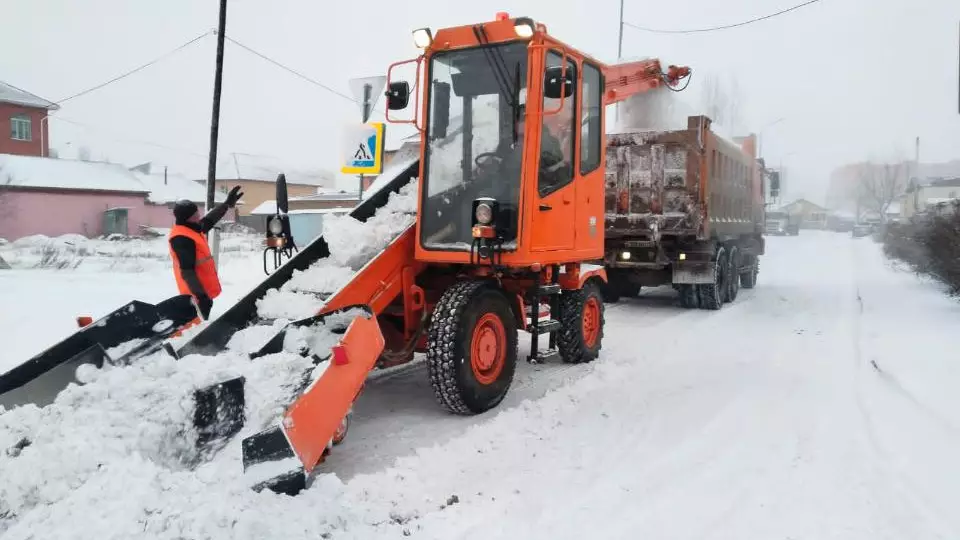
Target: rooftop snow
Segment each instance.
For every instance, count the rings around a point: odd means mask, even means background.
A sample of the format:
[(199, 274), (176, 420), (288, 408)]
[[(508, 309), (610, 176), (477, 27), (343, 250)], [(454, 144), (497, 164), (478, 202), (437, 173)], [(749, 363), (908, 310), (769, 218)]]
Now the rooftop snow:
[(247, 154), (231, 153), (218, 160), (217, 169), (217, 180), (243, 180), (252, 181), (275, 182), (279, 174), (284, 173), (288, 185), (331, 186), (335, 183), (335, 176), (330, 172), (323, 170), (299, 170), (288, 167), (278, 159), (265, 156), (256, 156)]
[(4, 82), (0, 80), (0, 102), (47, 109), (54, 111), (59, 109), (59, 106), (54, 103), (21, 89)]
[[(206, 201), (206, 186), (181, 175), (173, 174), (166, 174), (166, 180), (162, 172), (149, 174), (133, 171), (132, 173), (149, 192), (148, 201), (155, 204), (163, 204), (172, 203), (180, 199), (187, 199), (200, 205)], [(215, 193), (215, 203), (226, 201), (226, 195), (218, 189)]]
[(136, 176), (121, 165), (101, 162), (91, 162), (4, 154), (0, 154), (0, 182), (16, 187), (31, 188), (107, 191), (141, 193), (146, 193), (150, 191)]

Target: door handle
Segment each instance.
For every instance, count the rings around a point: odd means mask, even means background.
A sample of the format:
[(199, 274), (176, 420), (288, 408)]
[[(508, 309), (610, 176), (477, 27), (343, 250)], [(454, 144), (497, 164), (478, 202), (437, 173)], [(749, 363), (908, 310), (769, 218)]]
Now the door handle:
[(544, 211), (552, 210), (552, 206), (546, 204), (542, 204), (542, 202), (539, 206), (539, 210)]

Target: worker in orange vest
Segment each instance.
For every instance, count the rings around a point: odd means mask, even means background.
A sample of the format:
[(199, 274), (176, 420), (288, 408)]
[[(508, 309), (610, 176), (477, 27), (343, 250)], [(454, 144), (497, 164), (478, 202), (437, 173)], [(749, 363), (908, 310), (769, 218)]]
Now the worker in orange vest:
[(242, 196), (241, 187), (236, 185), (229, 193), (225, 202), (216, 206), (201, 218), (197, 204), (187, 200), (180, 200), (175, 203), (173, 211), (176, 224), (170, 229), (169, 242), (175, 278), (180, 293), (193, 295), (204, 320), (208, 319), (215, 298), (221, 293), (221, 287), (216, 268), (205, 234), (216, 225), (224, 216), (228, 208), (233, 208)]

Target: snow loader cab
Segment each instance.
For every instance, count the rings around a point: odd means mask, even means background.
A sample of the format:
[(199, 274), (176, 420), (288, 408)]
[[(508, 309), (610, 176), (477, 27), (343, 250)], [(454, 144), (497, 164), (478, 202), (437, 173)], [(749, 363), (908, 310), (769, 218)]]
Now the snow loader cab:
[[(419, 82), (414, 115), (422, 134), (420, 189), (416, 259), (431, 263), (469, 264), (475, 263), (525, 269), (534, 264), (561, 264), (602, 258), (603, 244), (602, 98), (603, 64), (549, 36), (544, 26), (524, 17), (512, 19), (501, 13), (493, 22), (437, 30), (436, 35), (425, 29), (415, 32), (415, 39), (426, 49), (417, 61)], [(410, 84), (392, 81), (388, 94), (388, 110), (399, 110), (408, 104)]]

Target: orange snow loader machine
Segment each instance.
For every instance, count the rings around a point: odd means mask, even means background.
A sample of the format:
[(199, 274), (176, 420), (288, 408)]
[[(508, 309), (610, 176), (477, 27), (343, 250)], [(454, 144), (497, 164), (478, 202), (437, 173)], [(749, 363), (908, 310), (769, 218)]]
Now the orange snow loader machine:
[[(499, 405), (510, 388), (518, 359), (518, 332), (530, 334), (529, 362), (585, 363), (597, 359), (602, 346), (604, 315), (600, 289), (608, 280), (604, 267), (606, 147), (604, 107), (642, 92), (676, 85), (690, 70), (672, 65), (665, 72), (656, 59), (609, 66), (551, 37), (542, 23), (498, 13), (494, 21), (440, 30), (419, 29), (413, 33), (422, 55), (389, 67), (386, 97), (389, 121), (413, 124), (420, 133), (419, 152), (393, 161), (349, 216), (365, 222), (387, 204), (391, 195), (418, 178), (417, 220), (356, 272), (340, 290), (320, 298), (324, 305), (314, 316), (291, 322), (251, 358), (283, 351), (287, 329), (324, 329), (341, 335), (332, 349), (298, 351), (326, 368), (306, 373), (300, 386), (290, 390), (291, 402), (275, 425), (241, 440), (243, 466), (255, 488), (296, 494), (334, 446), (345, 438), (352, 406), (372, 370), (409, 363), (417, 352), (424, 353), (435, 398), (454, 414), (479, 414)], [(6, 374), (0, 374), (0, 406), (51, 401), (73, 381), (78, 364), (128, 364), (162, 349), (185, 362), (193, 355), (219, 354), (235, 333), (253, 325), (275, 325), (259, 316), (257, 301), (331, 253), (322, 235), (276, 266), (262, 282), (174, 351), (168, 339), (197, 316), (187, 295), (156, 305), (134, 302), (93, 323)], [(237, 378), (195, 391), (195, 426), (200, 444), (218, 451), (244, 424), (244, 379)], [(275, 246), (291, 246), (285, 182), (278, 180), (278, 211), (269, 228)], [(119, 358), (110, 358), (106, 350), (138, 338), (143, 344)], [(399, 65), (417, 74), (414, 84), (392, 79)]]
[[(417, 221), (353, 278), (350, 284), (329, 300), (321, 313), (356, 304), (368, 305), (379, 324), (365, 326), (370, 350), (382, 335), (385, 346), (378, 361), (365, 349), (358, 367), (345, 358), (332, 367), (294, 404), (281, 424), (244, 441), (245, 465), (298, 457), (308, 474), (320, 460), (371, 368), (408, 363), (416, 352), (424, 353), (435, 397), (445, 409), (458, 414), (478, 414), (497, 406), (510, 388), (518, 358), (518, 331), (531, 334), (528, 362), (586, 363), (598, 358), (602, 345), (604, 310), (600, 289), (607, 279), (602, 263), (604, 253), (605, 153), (604, 106), (662, 86), (674, 86), (691, 71), (672, 65), (665, 73), (656, 59), (609, 66), (551, 37), (544, 25), (527, 18), (498, 14), (493, 21), (451, 28), (415, 30), (414, 41), (424, 51), (418, 58), (390, 65), (386, 96), (389, 122), (412, 124), (421, 133)], [(416, 72), (412, 96), (410, 82), (393, 80), (396, 68), (406, 65)], [(399, 119), (397, 111), (409, 108), (413, 110)]]

